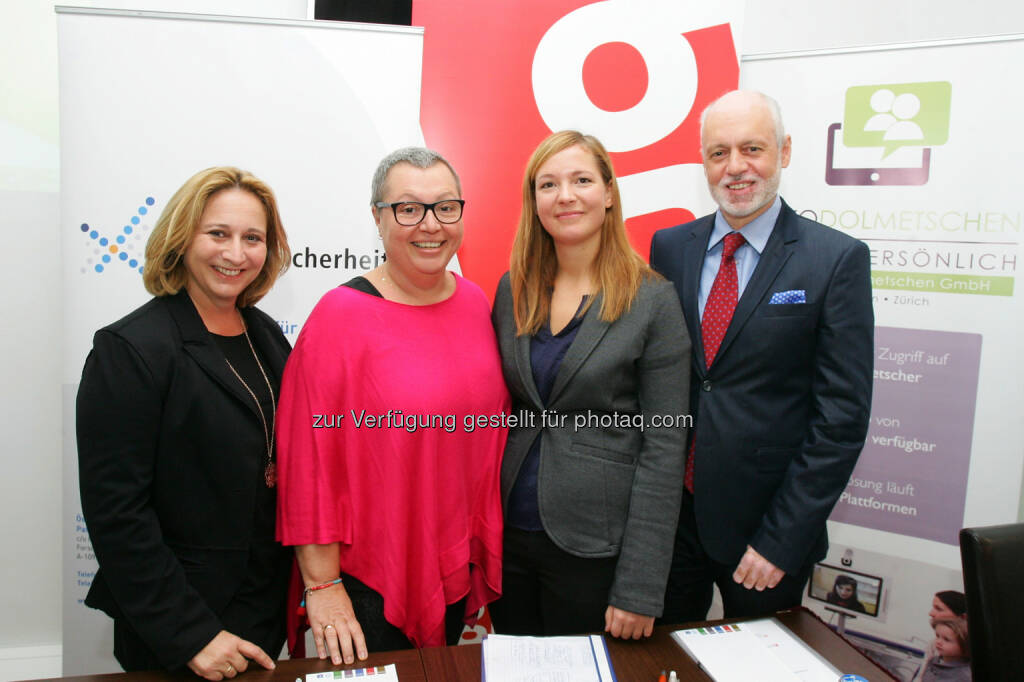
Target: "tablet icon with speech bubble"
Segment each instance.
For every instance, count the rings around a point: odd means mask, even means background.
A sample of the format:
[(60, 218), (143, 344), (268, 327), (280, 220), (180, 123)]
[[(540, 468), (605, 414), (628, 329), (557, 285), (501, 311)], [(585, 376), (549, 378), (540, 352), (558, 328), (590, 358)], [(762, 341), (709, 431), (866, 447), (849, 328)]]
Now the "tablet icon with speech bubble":
[(855, 86), (847, 89), (843, 122), (830, 125), (827, 143), (826, 182), (831, 185), (922, 185), (928, 181), (932, 148), (946, 143), (949, 135), (951, 84), (947, 81)]

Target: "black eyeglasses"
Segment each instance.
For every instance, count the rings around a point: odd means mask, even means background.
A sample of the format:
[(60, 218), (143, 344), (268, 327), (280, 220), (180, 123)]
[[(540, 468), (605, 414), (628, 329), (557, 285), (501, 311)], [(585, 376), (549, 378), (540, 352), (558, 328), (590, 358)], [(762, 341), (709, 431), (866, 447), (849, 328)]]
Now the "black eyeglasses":
[(374, 206), (380, 209), (391, 207), (396, 221), (403, 226), (416, 226), (426, 217), (426, 213), (429, 209), (439, 222), (447, 224), (455, 223), (461, 219), (465, 202), (461, 199), (448, 199), (429, 204), (418, 202), (397, 202), (393, 203), (375, 202)]

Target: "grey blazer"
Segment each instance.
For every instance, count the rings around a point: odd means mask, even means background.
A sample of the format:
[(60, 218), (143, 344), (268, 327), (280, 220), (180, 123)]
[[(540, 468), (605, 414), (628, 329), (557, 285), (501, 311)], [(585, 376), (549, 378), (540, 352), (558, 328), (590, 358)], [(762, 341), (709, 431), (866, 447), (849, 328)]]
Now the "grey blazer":
[(516, 336), (509, 277), (506, 272), (499, 284), (492, 315), (502, 355), (503, 372), (517, 413), (532, 415), (532, 421), (510, 431), (502, 463), (501, 490), (505, 506), (525, 457), (539, 432), (542, 440), (538, 481), (538, 501), (541, 520), (550, 539), (563, 550), (580, 557), (599, 558), (619, 556), (608, 602), (618, 608), (650, 616), (661, 616), (681, 497), (687, 429), (683, 418), (687, 414), (690, 344), (679, 301), (672, 284), (659, 278), (644, 281), (630, 309), (612, 324), (600, 320), (601, 296), (592, 303), (562, 363), (546, 406), (542, 404), (533, 377), (530, 356), (531, 336)]

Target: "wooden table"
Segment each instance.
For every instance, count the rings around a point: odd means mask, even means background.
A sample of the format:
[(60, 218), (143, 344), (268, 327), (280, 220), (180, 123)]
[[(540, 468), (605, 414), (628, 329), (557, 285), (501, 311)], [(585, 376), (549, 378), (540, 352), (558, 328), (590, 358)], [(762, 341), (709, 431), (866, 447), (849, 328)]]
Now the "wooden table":
[[(276, 661), (276, 669), (270, 672), (253, 663), (245, 673), (232, 678), (238, 682), (293, 682), (297, 679), (304, 680), (307, 673), (334, 670), (354, 669), (395, 664), (400, 682), (428, 682), (421, 660), (419, 651), (412, 649), (402, 651), (371, 653), (367, 661), (359, 661), (351, 665), (333, 666), (329, 660), (312, 659), (285, 659)], [(203, 682), (201, 678), (188, 671), (175, 674), (162, 671), (152, 671), (69, 677), (58, 678), (67, 682)], [(359, 678), (363, 680), (373, 678)]]
[[(635, 641), (624, 641), (611, 638), (605, 638), (618, 682), (655, 682), (662, 670), (676, 670), (680, 682), (709, 682), (709, 678), (672, 638), (671, 633), (683, 626), (658, 626), (650, 639)], [(893, 680), (892, 676), (875, 664), (832, 630), (809, 610), (802, 608), (775, 614), (779, 621), (826, 659), (843, 674), (856, 673), (873, 682)], [(427, 679), (431, 682), (452, 681), (477, 681), (481, 679), (481, 645), (461, 645), (463, 646), (423, 649), (420, 653)], [(710, 621), (713, 624), (736, 622), (743, 619)]]
[[(275, 671), (266, 671), (256, 667), (235, 678), (241, 682), (293, 682), (308, 673), (335, 669), (342, 670), (395, 663), (400, 682), (478, 682), (481, 678), (481, 644), (373, 653), (368, 660), (347, 666), (332, 666), (329, 661), (314, 659), (280, 660)], [(681, 682), (706, 682), (710, 679), (672, 638), (671, 633), (682, 626), (658, 626), (651, 638), (638, 641), (606, 640), (618, 682), (655, 682), (661, 670), (675, 670)], [(834, 632), (811, 612), (802, 608), (777, 614), (778, 620), (843, 673), (856, 673), (873, 682), (895, 679)], [(156, 671), (143, 673), (96, 675), (61, 678), (71, 682), (176, 682), (186, 680), (194, 682), (200, 679), (190, 673), (173, 674)], [(733, 619), (698, 624), (717, 624), (741, 621)]]

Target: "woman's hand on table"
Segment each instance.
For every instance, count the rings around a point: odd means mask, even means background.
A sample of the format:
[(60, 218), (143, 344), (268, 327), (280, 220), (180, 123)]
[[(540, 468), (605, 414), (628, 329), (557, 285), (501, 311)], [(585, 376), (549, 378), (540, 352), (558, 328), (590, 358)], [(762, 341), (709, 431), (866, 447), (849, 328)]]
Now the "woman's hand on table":
[(275, 668), (274, 662), (260, 647), (229, 632), (222, 630), (201, 650), (187, 663), (187, 667), (197, 675), (207, 680), (216, 681), (233, 678), (247, 669), (249, 658), (270, 671)]
[(342, 583), (307, 594), (306, 601), (307, 617), (312, 631), (319, 658), (324, 659), (330, 656), (333, 664), (352, 664), (357, 656), (361, 661), (369, 657), (364, 636), (354, 612), (351, 601)]
[(652, 636), (655, 618), (627, 611), (610, 605), (606, 610), (605, 619), (605, 631), (615, 637), (625, 639), (636, 639)]

